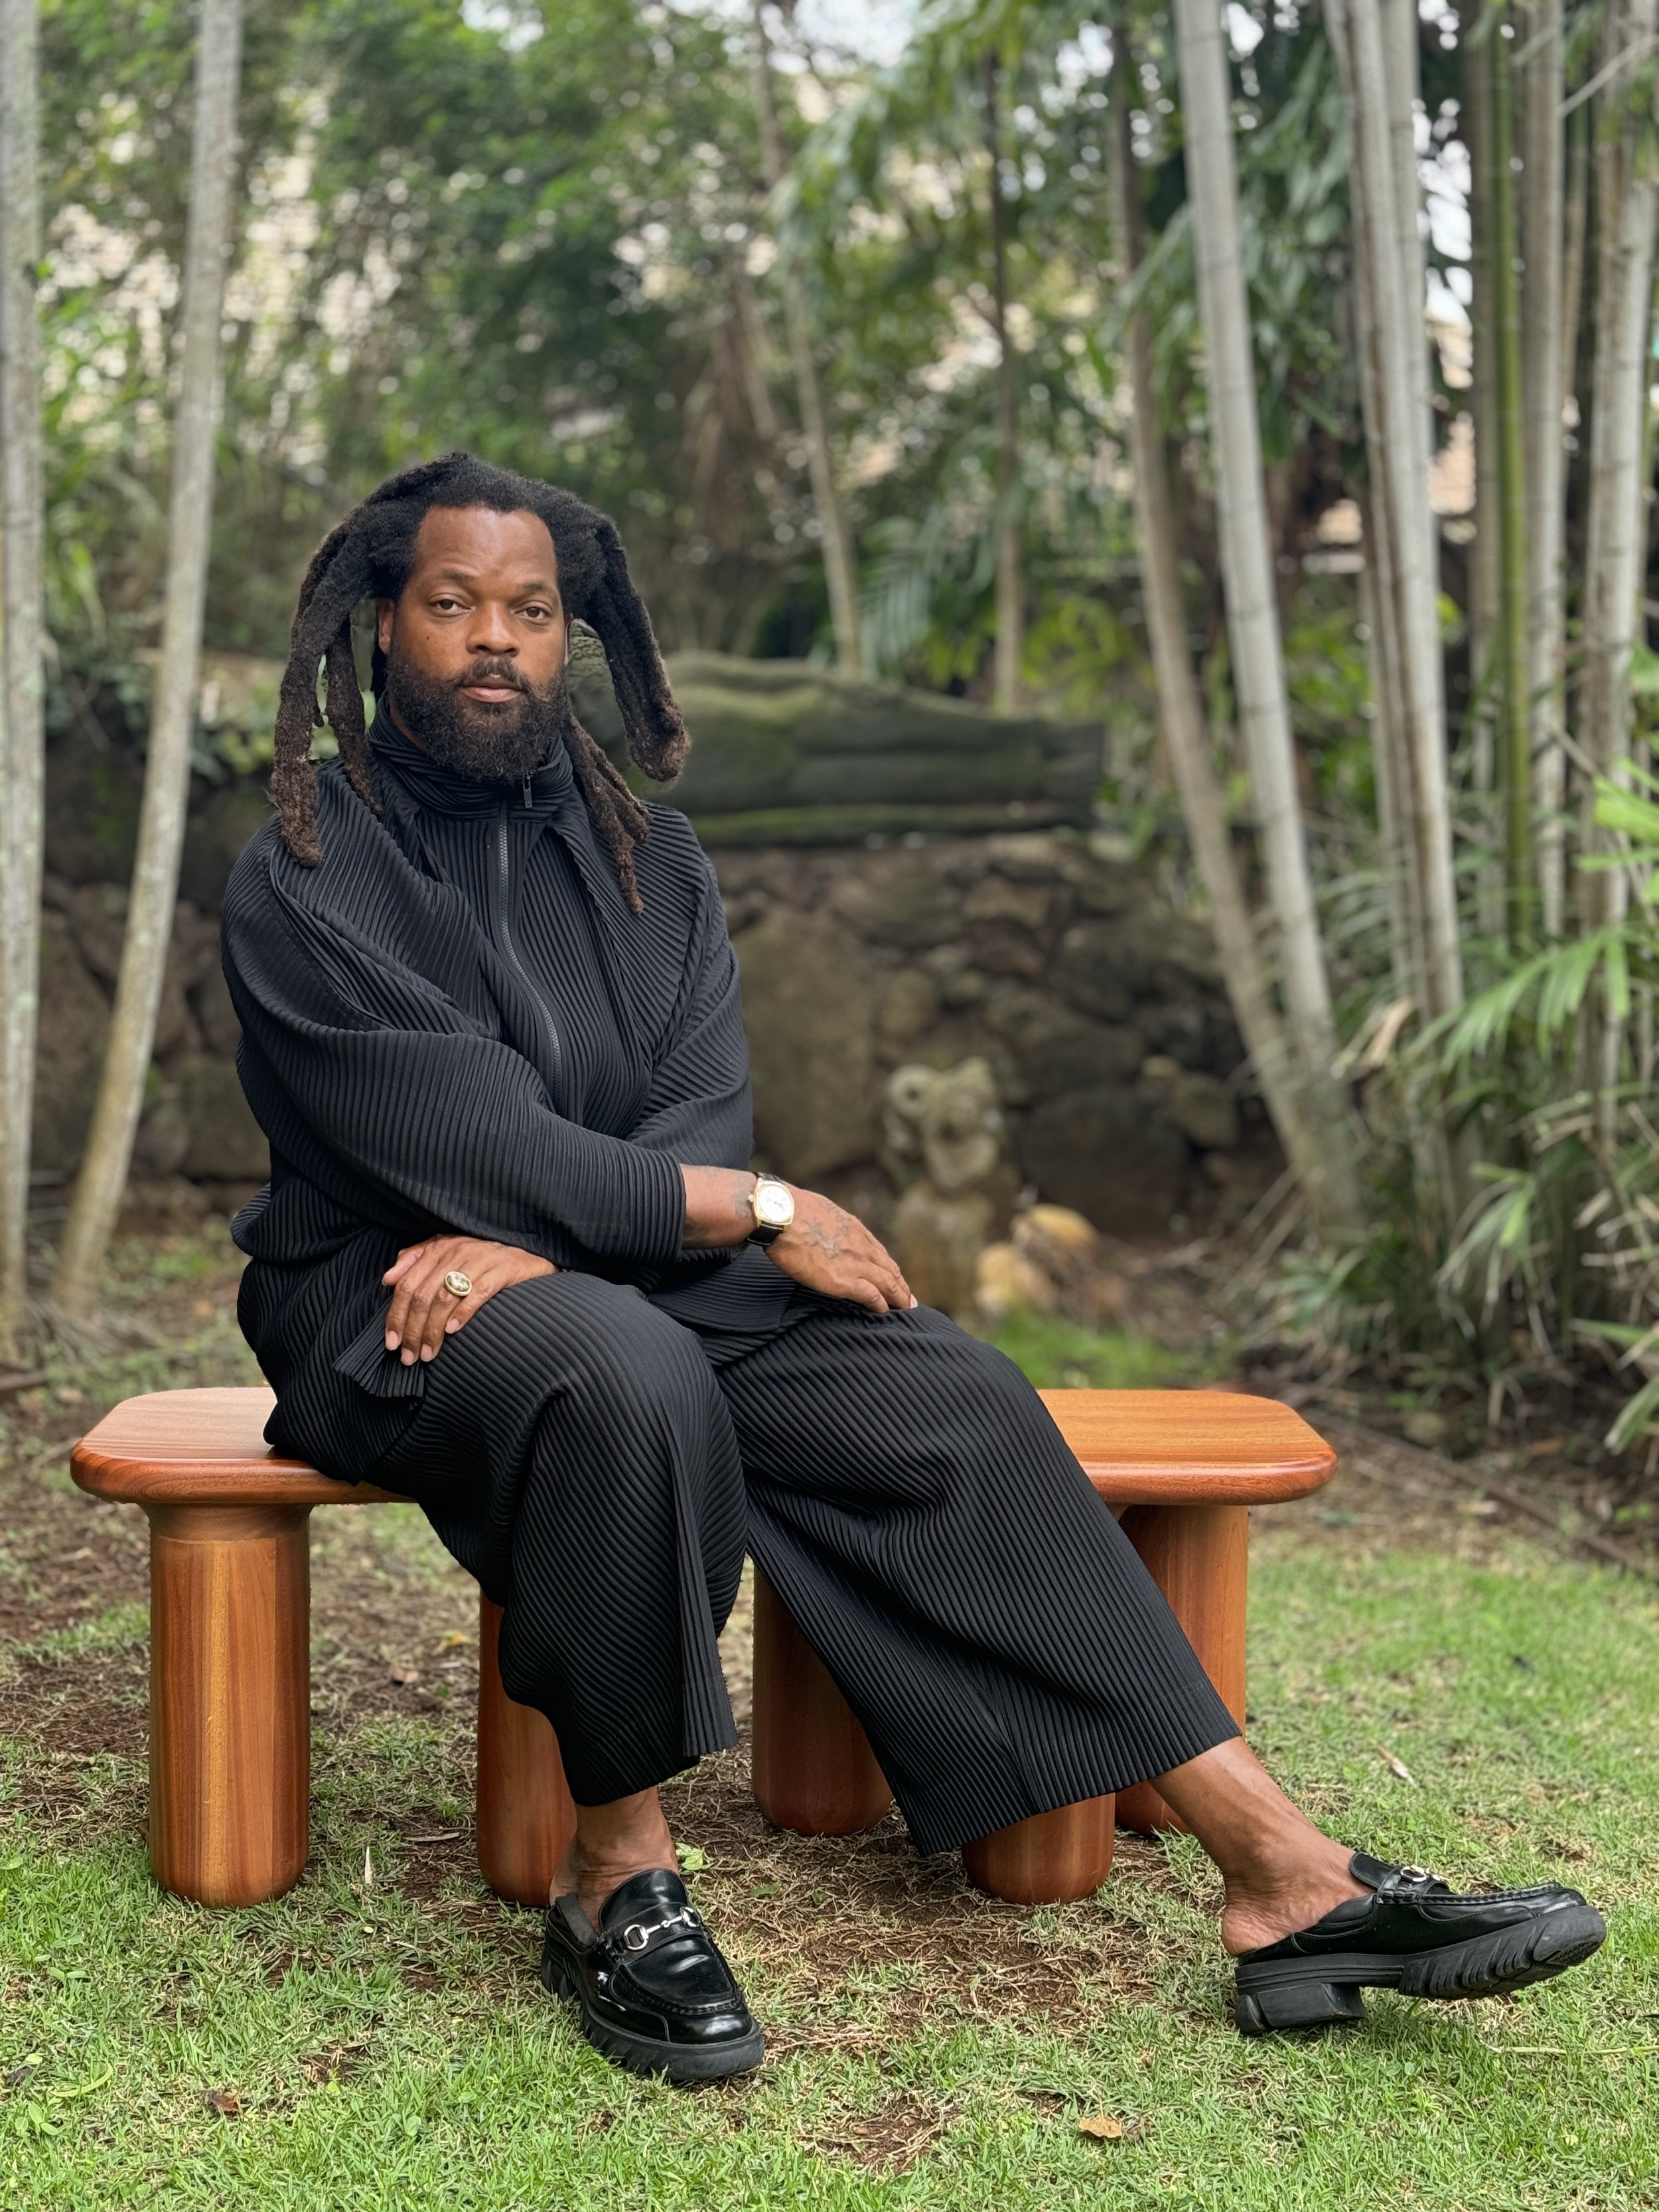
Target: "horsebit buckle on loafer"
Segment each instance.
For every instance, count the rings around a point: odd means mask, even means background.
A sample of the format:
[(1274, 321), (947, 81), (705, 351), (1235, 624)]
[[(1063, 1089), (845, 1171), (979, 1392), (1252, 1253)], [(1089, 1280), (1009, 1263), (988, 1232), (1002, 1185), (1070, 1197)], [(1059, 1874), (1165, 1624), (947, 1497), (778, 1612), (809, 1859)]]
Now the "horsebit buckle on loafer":
[(629, 1951), (638, 1953), (647, 1948), (652, 1936), (670, 1929), (681, 1926), (695, 1929), (702, 1924), (695, 1911), (686, 1905), (668, 1916), (650, 1923), (636, 1922), (629, 1923), (620, 1931), (622, 1942)]

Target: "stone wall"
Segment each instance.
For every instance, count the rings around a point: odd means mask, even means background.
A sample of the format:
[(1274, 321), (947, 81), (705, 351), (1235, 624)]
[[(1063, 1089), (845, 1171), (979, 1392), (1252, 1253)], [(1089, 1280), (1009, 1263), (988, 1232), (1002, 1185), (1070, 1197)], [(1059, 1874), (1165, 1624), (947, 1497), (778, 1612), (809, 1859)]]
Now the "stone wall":
[[(681, 790), (715, 861), (744, 977), (762, 1162), (799, 1182), (827, 1187), (882, 1224), (908, 1170), (884, 1149), (881, 1097), (890, 1070), (912, 1060), (943, 1067), (980, 1054), (993, 1066), (1008, 1126), (1012, 1192), (1021, 1182), (1119, 1235), (1162, 1234), (1237, 1214), (1278, 1170), (1260, 1103), (1234, 1082), (1242, 1056), (1205, 929), (1171, 910), (1140, 873), (1076, 824), (1088, 778), (1087, 741), (1077, 726), (1001, 723), (951, 702), (916, 703), (891, 687), (846, 686), (840, 738), (826, 721), (840, 680), (823, 671), (709, 661), (675, 671), (702, 752), (702, 784)], [(35, 1121), (36, 1176), (49, 1187), (73, 1174), (90, 1119), (118, 963), (143, 765), (137, 745), (108, 700), (56, 735), (49, 750), (41, 1038)], [(238, 1029), (217, 961), (217, 911), (233, 859), (267, 812), (262, 775), (222, 774), (193, 782), (179, 909), (134, 1172), (154, 1206), (234, 1206), (266, 1172), (264, 1141), (242, 1099), (233, 1065)], [(793, 714), (824, 720), (818, 752), (848, 765), (815, 799)], [(884, 727), (905, 759), (890, 770), (867, 734)], [(984, 831), (984, 824), (1035, 817), (1054, 827)], [(732, 766), (750, 751), (763, 758), (757, 783)], [(837, 806), (848, 817), (837, 843), (823, 818)], [(871, 830), (876, 805), (884, 819), (931, 827)], [(969, 738), (971, 760), (945, 765), (957, 740)], [(260, 684), (244, 680), (240, 691), (263, 710)]]
[(1083, 834), (1006, 834), (815, 852), (713, 849), (740, 964), (755, 1079), (757, 1147), (763, 1162), (794, 1180), (828, 1187), (878, 1218), (906, 1172), (884, 1146), (880, 1100), (887, 1073), (908, 1061), (944, 1066), (982, 1055), (996, 1074), (1017, 1179), (1120, 1236), (1160, 1235), (1237, 1215), (1280, 1165), (1259, 1100), (1235, 1085), (1243, 1054), (1206, 929), (1171, 910), (1139, 871), (1097, 850)]

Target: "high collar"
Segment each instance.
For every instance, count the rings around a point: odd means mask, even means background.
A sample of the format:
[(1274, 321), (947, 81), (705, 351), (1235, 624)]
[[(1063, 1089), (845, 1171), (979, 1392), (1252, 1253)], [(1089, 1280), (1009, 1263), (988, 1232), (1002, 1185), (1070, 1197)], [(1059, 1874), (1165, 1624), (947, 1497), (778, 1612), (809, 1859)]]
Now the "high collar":
[(503, 781), (471, 778), (436, 761), (398, 731), (383, 699), (380, 703), (368, 735), (377, 765), (392, 775), (416, 805), (449, 816), (494, 815), (505, 801), (516, 810), (553, 815), (577, 795), (573, 768), (564, 745), (558, 744), (550, 759), (526, 778)]

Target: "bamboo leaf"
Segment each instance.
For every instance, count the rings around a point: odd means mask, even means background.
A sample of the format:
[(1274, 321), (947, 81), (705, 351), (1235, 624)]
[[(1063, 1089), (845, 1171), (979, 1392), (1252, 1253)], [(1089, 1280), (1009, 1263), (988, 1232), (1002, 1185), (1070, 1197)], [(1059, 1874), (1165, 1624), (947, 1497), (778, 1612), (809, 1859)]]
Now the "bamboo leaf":
[(1656, 1413), (1659, 1408), (1659, 1376), (1650, 1379), (1624, 1406), (1604, 1438), (1609, 1450), (1625, 1451), (1645, 1435)]
[(1602, 1321), (1579, 1319), (1572, 1323), (1575, 1334), (1628, 1346), (1644, 1341), (1653, 1334), (1652, 1330), (1629, 1324)]

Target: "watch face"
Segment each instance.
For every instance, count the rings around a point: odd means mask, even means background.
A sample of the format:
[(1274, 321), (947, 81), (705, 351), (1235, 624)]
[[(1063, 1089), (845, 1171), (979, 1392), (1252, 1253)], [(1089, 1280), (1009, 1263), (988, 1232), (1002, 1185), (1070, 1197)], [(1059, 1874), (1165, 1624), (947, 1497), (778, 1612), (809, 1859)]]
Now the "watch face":
[(794, 1209), (793, 1194), (786, 1188), (773, 1182), (763, 1182), (758, 1185), (754, 1200), (755, 1211), (761, 1224), (769, 1226), (787, 1227), (793, 1220)]

